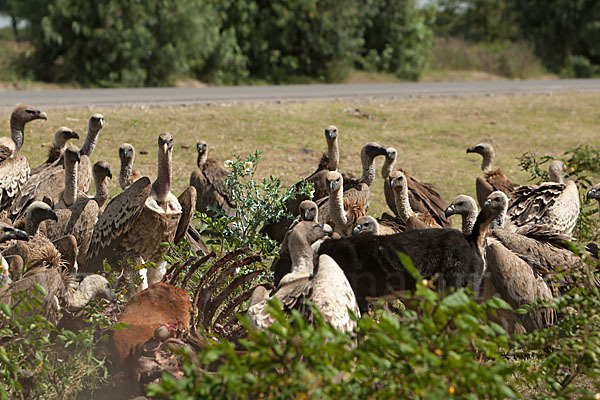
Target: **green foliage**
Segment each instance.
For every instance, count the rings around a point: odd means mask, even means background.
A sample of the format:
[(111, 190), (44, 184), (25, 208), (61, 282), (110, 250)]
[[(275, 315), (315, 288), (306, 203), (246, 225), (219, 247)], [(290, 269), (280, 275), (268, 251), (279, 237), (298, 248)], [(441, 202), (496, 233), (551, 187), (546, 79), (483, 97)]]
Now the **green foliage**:
[(417, 80), (421, 74), (428, 66), (430, 52), (433, 41), (433, 35), (430, 25), (433, 15), (432, 8), (418, 9), (415, 0), (404, 0), (400, 1), (388, 0), (367, 0), (365, 6), (365, 18), (364, 43), (357, 63), (364, 69), (391, 72), (404, 79)]
[(198, 76), (212, 76), (217, 81), (235, 81), (237, 68), (243, 68), (243, 62), (235, 54), (235, 49), (223, 49), (229, 42), (227, 38), (222, 42), (215, 11), (209, 3), (184, 0), (173, 2), (158, 0), (145, 1), (133, 0), (114, 0), (102, 2), (81, 2), (73, 0), (47, 0), (44, 6), (38, 5), (41, 10), (30, 15), (32, 37), (36, 50), (32, 61), (39, 79), (53, 81), (75, 81), (87, 86), (155, 86), (170, 83), (178, 76), (191, 72)]
[(287, 211), (286, 202), (298, 195), (308, 194), (311, 188), (307, 185), (302, 187), (298, 191), (293, 187), (282, 186), (281, 179), (270, 176), (259, 182), (253, 179), (260, 159), (260, 152), (258, 151), (244, 159), (237, 155), (233, 155), (233, 160), (225, 160), (225, 165), (230, 171), (225, 181), (229, 201), (233, 204), (236, 211), (236, 216), (229, 216), (219, 209), (213, 208), (215, 216), (211, 218), (204, 214), (199, 215), (202, 225), (200, 229), (215, 233), (220, 237), (221, 251), (235, 249), (242, 247), (249, 246), (252, 252), (268, 256), (276, 254), (278, 249), (277, 243), (259, 232), (264, 224), (280, 220), (284, 217), (291, 217)]
[(0, 304), (0, 399), (27, 398), (52, 399), (74, 398), (80, 392), (84, 390), (92, 391), (105, 373), (104, 362), (95, 358), (94, 352), (98, 336), (109, 324), (102, 316), (98, 309), (90, 314), (88, 327), (78, 332), (74, 332), (64, 329), (59, 330), (41, 314), (41, 308), (46, 294), (41, 286), (36, 285), (32, 290), (13, 294), (13, 305)]

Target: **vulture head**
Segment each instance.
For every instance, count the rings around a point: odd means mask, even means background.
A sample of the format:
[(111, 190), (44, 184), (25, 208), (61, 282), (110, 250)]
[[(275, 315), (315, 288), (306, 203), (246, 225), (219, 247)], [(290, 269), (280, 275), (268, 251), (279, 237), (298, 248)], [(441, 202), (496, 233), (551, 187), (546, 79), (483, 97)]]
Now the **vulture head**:
[(375, 159), (378, 156), (387, 156), (387, 149), (384, 147), (375, 142), (370, 142), (365, 145), (361, 151), (361, 155), (366, 156), (367, 159), (371, 161)]
[(89, 130), (95, 132), (97, 132), (104, 128), (105, 121), (104, 116), (101, 114), (96, 113), (92, 115), (89, 120)]
[(358, 219), (357, 223), (352, 232), (352, 236), (357, 236), (367, 234), (379, 235), (379, 224), (375, 218), (367, 215), (368, 216), (363, 216)]
[(344, 187), (343, 186), (343, 180), (342, 176), (339, 172), (333, 171), (331, 171), (327, 173), (326, 178), (326, 183), (327, 189), (329, 193), (330, 194), (337, 190), (339, 190)]
[(46, 113), (35, 108), (27, 105), (18, 105), (13, 111), (11, 115), (11, 124), (14, 123), (18, 125), (23, 126), (24, 124), (33, 120), (40, 119), (47, 120), (47, 115)]
[(99, 161), (97, 161), (93, 166), (93, 173), (94, 179), (101, 180), (105, 178), (113, 179), (112, 178), (112, 174), (110, 168), (109, 163), (103, 160)]
[(407, 184), (406, 177), (404, 173), (400, 171), (395, 171), (390, 174), (390, 185), (392, 189), (404, 191), (404, 188), (407, 188)]
[(64, 159), (65, 165), (69, 165), (72, 166), (81, 161), (79, 149), (75, 146), (73, 145), (68, 145), (64, 153)]
[[(26, 226), (34, 223), (37, 227), (42, 222), (46, 220), (58, 221), (58, 217), (55, 211), (46, 203), (42, 201), (34, 201), (27, 209), (25, 217), (26, 222)], [(35, 234), (35, 232), (32, 232), (27, 229), (29, 235)]]
[(159, 135), (158, 140), (159, 153), (163, 154), (167, 154), (172, 152), (173, 146), (173, 135), (168, 132), (164, 132)]
[(385, 153), (386, 161), (396, 161), (397, 155), (397, 151), (395, 148), (391, 147), (390, 147), (386, 149), (386, 155)]
[(553, 160), (549, 166), (549, 175), (550, 181), (560, 183), (564, 183), (564, 175), (567, 170), (566, 165), (562, 161), (558, 160)]
[(487, 143), (480, 143), (472, 147), (467, 148), (466, 153), (475, 153), (480, 154), (483, 158), (482, 166), (482, 170), (486, 170), (490, 169), (493, 161), (495, 157), (495, 153), (494, 149), (491, 144)]
[(335, 140), (336, 139), (338, 135), (338, 131), (337, 127), (333, 125), (330, 125), (325, 128), (325, 136), (327, 141)]
[(120, 160), (124, 163), (129, 163), (129, 162), (134, 160), (135, 154), (135, 150), (133, 146), (128, 143), (124, 143), (120, 145), (119, 150), (119, 156)]
[(500, 191), (493, 191), (487, 198), (482, 208), (482, 212), (484, 212), (488, 215), (492, 215), (495, 217), (502, 214), (506, 210), (508, 206), (509, 201), (507, 196), (504, 192)]
[(290, 254), (294, 254), (296, 249), (308, 247), (317, 241), (325, 237), (331, 237), (333, 230), (328, 224), (320, 224), (309, 221), (301, 221), (295, 226), (290, 234), (288, 241), (288, 245), (290, 250)]
[(66, 145), (67, 141), (71, 139), (79, 139), (80, 137), (78, 133), (67, 127), (62, 126), (56, 132), (54, 136), (54, 143), (55, 147), (61, 148)]
[(15, 228), (12, 226), (3, 222), (0, 222), (0, 244), (10, 240), (23, 240), (28, 241), (29, 237), (26, 232)]
[(600, 184), (595, 184), (587, 193), (587, 199), (594, 199), (600, 202)]
[(207, 152), (208, 148), (207, 147), (207, 142), (204, 140), (198, 140), (197, 143), (196, 148), (199, 155), (202, 155)]
[(448, 207), (445, 211), (445, 215), (447, 218), (453, 215), (460, 215), (464, 217), (477, 212), (477, 205), (474, 199), (467, 195), (459, 195)]
[(299, 213), (302, 221), (307, 221), (316, 222), (318, 217), (318, 207), (315, 202), (309, 200), (305, 200), (300, 203), (299, 208)]

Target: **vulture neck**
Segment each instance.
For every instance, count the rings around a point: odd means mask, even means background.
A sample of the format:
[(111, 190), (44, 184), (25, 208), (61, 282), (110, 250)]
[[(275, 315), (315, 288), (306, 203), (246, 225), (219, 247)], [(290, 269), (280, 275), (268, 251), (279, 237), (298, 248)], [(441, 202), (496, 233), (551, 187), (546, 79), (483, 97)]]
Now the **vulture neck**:
[(90, 126), (88, 126), (88, 129), (85, 142), (80, 151), (80, 155), (87, 155), (89, 158), (93, 152), (97, 143), (98, 134), (100, 130), (98, 129), (94, 129)]
[(408, 194), (408, 187), (405, 185), (393, 188), (394, 197), (395, 201), (396, 208), (398, 212), (398, 215), (405, 223), (410, 217), (415, 215), (410, 205)]
[(202, 169), (205, 165), (207, 161), (208, 155), (208, 151), (205, 151), (201, 153), (198, 153), (197, 161), (197, 165), (199, 169)]
[(549, 180), (552, 182), (561, 183), (559, 184), (564, 184), (564, 177), (562, 173), (558, 173), (553, 171), (554, 170), (550, 170), (549, 175)]
[(108, 177), (94, 177), (96, 190), (95, 194), (94, 199), (100, 208), (105, 204), (108, 198), (109, 194), (109, 188)]
[(477, 218), (477, 210), (473, 209), (462, 215), (462, 231), (464, 235), (471, 235)]
[(327, 141), (328, 149), (328, 167), (329, 171), (337, 171), (339, 163), (339, 151), (338, 147), (337, 136), (332, 139)]
[(290, 255), (292, 263), (292, 273), (305, 273), (309, 275), (313, 273), (314, 266), (313, 261), (313, 251), (311, 245), (303, 238), (296, 238), (296, 240), (292, 239), (289, 244)]
[(122, 159), (121, 164), (121, 166), (119, 176), (119, 183), (122, 188), (129, 186), (129, 184), (133, 169), (133, 158), (129, 158), (127, 159)]
[(384, 180), (388, 178), (394, 167), (395, 166), (396, 158), (388, 158), (386, 157), (381, 169), (381, 175)]
[(69, 294), (66, 299), (67, 307), (70, 311), (77, 311), (85, 307), (90, 301), (96, 297), (100, 289), (95, 285), (93, 281), (88, 280), (84, 279), (79, 285), (76, 290)]
[(507, 214), (508, 204), (502, 209), (502, 210), (498, 216), (491, 221), (490, 228), (493, 229), (498, 228), (503, 229), (505, 224), (506, 214)]
[(484, 208), (479, 214), (473, 227), (471, 235), (469, 236), (470, 240), (476, 244), (481, 254), (483, 254), (485, 241), (486, 237), (492, 221), (494, 219), (498, 216), (496, 214), (493, 210)]
[(491, 171), (492, 169), (492, 165), (494, 158), (494, 154), (492, 154), (485, 152), (487, 153), (482, 154), (483, 160), (482, 159), (481, 170), (484, 171)]
[(42, 221), (37, 220), (33, 218), (29, 215), (26, 215), (25, 224), (25, 231), (30, 237), (38, 234), (40, 225)]
[(19, 151), (22, 146), (24, 142), (24, 130), (25, 124), (19, 117), (15, 116), (11, 116), (11, 122), (10, 120), (11, 128), (11, 137), (15, 145), (15, 154)]
[(348, 221), (343, 205), (343, 195), (342, 185), (330, 193), (329, 202), (329, 209), (330, 215), (336, 227), (340, 227), (341, 228), (347, 225)]
[(78, 167), (77, 163), (69, 164), (65, 158), (65, 185), (63, 195), (63, 200), (66, 206), (69, 207), (75, 203), (77, 196), (78, 177), (77, 174)]
[(364, 149), (361, 152), (361, 161), (363, 170), (362, 175), (360, 182), (368, 185), (366, 186), (370, 186), (373, 182), (375, 178), (375, 174), (374, 159), (369, 157)]
[(158, 176), (152, 187), (156, 200), (159, 205), (163, 206), (170, 191), (170, 187), (172, 176), (172, 150), (167, 150), (166, 153), (159, 149), (158, 158)]

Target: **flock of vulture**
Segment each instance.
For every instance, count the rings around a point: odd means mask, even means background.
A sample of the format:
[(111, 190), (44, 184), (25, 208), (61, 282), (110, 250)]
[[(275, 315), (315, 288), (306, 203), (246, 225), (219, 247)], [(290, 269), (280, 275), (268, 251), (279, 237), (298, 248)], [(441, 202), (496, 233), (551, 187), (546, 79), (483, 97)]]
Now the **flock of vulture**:
[[(462, 194), (448, 205), (432, 186), (395, 167), (397, 151), (370, 141), (361, 150), (362, 176), (358, 178), (339, 171), (338, 129), (329, 125), (325, 130), (327, 149), (315, 172), (295, 185), (311, 182), (314, 188), (313, 201), (303, 196), (287, 202), (288, 211), (296, 218), (265, 224), (262, 231), (281, 243), (280, 257), (273, 262), (276, 289), (271, 293), (259, 286), (252, 295), (248, 310), (251, 325), (263, 330), (274, 322), (267, 310), (268, 299), (277, 298), (286, 310), (294, 308), (311, 317), (305, 300), (311, 300), (333, 326), (347, 332), (356, 326), (349, 313), (365, 314), (372, 299), (392, 297), (399, 291), (414, 289), (416, 282), (400, 262), (399, 251), (409, 256), (424, 279), (435, 280), (437, 287), (471, 287), (480, 300), (499, 296), (515, 307), (558, 295), (568, 283), (551, 279), (557, 270), (576, 268), (582, 262), (565, 247), (564, 240), (570, 240), (580, 211), (579, 195), (576, 183), (562, 179), (566, 169), (560, 160), (550, 163), (550, 182), (528, 187), (515, 184), (498, 169), (493, 169), (494, 149), (484, 142), (466, 150), (482, 155), (481, 175), (476, 178), (477, 200)], [(166, 133), (159, 134), (157, 179), (153, 182), (133, 169), (135, 149), (127, 142), (119, 147), (121, 192), (108, 202), (111, 170), (107, 162), (90, 160), (105, 122), (102, 114), (91, 115), (85, 141), (80, 150), (68, 141), (80, 137), (71, 128), (58, 128), (46, 162), (31, 170), (26, 158), (19, 151), (24, 143), (25, 124), (36, 119), (47, 119), (45, 112), (21, 104), (10, 115), (11, 137), (0, 137), (0, 249), (1, 255), (0, 302), (11, 303), (12, 294), (39, 284), (46, 288), (46, 313), (55, 318), (62, 307), (76, 311), (95, 297), (114, 298), (114, 294), (102, 273), (105, 261), (133, 281), (135, 267), (150, 261), (157, 267), (140, 270), (144, 288), (161, 281), (166, 271), (165, 257), (171, 245), (186, 236), (194, 210), (209, 212), (209, 204), (235, 216), (236, 208), (229, 200), (223, 179), (228, 173), (214, 160), (208, 159), (208, 143), (199, 140), (197, 168), (190, 176), (190, 186), (178, 197), (171, 193), (173, 135)], [(511, 332), (531, 331), (553, 323), (558, 317), (547, 309), (521, 316), (505, 310), (496, 317)], [(370, 188), (376, 177), (375, 159), (383, 156), (384, 195), (390, 211), (378, 218), (368, 215)], [(462, 230), (451, 229), (450, 215), (462, 215)], [(587, 197), (600, 200), (600, 187), (593, 187)], [(87, 194), (94, 181), (95, 195)]]

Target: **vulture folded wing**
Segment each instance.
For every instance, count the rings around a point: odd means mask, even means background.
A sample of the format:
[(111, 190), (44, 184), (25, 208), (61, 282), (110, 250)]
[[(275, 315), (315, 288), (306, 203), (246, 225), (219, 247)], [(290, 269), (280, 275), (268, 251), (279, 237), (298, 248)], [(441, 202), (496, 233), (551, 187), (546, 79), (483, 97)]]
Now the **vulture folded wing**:
[(123, 236), (127, 234), (131, 227), (136, 223), (138, 218), (143, 210), (146, 200), (150, 194), (152, 189), (149, 177), (143, 177), (112, 199), (108, 204), (105, 210), (98, 220), (96, 224), (88, 251), (88, 258), (84, 272), (97, 271), (102, 267), (102, 260), (112, 253), (112, 249), (120, 245)]
[(78, 169), (77, 175), (78, 173), (78, 190), (84, 193), (88, 193), (92, 179), (92, 165), (90, 159), (87, 155), (82, 155), (80, 161), (77, 167)]
[(402, 232), (406, 230), (406, 225), (402, 219), (394, 216), (387, 213), (383, 213), (381, 217), (378, 220), (380, 231), (380, 235), (387, 235)]
[(495, 190), (493, 186), (482, 176), (478, 176), (476, 179), (476, 192), (477, 202), (481, 208), (485, 202), (490, 194)]
[(29, 165), (27, 159), (22, 154), (18, 154), (13, 157), (0, 162), (0, 209), (7, 209), (18, 195), (20, 190), (26, 183), (29, 178)]
[(227, 192), (227, 188), (224, 179), (228, 176), (228, 172), (219, 166), (217, 165), (216, 161), (212, 160), (208, 160), (205, 167), (203, 171), (205, 177), (208, 182), (216, 192), (229, 207), (233, 208), (234, 206), (229, 200)]
[(197, 192), (194, 186), (189, 186), (178, 198), (179, 203), (182, 209), (182, 213), (179, 222), (175, 235), (174, 242), (176, 244), (185, 237), (186, 232), (194, 214), (196, 201), (197, 197)]
[(64, 188), (65, 174), (65, 170), (61, 167), (57, 168), (50, 168), (42, 171), (29, 179), (15, 198), (10, 208), (9, 216), (14, 220), (24, 217), (27, 208), (33, 201), (41, 201), (45, 197), (51, 199), (53, 204), (57, 204), (60, 202)]
[(406, 174), (407, 179), (409, 196), (409, 202), (412, 210), (418, 213), (429, 213), (435, 220), (439, 226), (448, 228), (452, 226), (451, 222), (445, 215), (445, 211), (448, 205), (441, 197), (431, 184), (420, 181)]
[(490, 171), (483, 171), (486, 181), (490, 184), (494, 191), (498, 190), (504, 192), (511, 200), (514, 196), (513, 192), (518, 185), (513, 182), (498, 168), (498, 169)]

